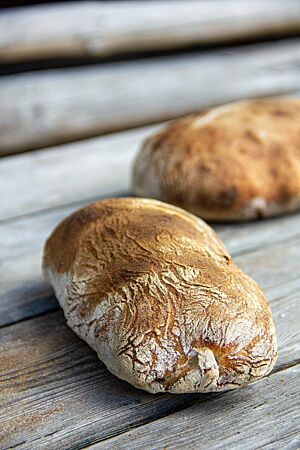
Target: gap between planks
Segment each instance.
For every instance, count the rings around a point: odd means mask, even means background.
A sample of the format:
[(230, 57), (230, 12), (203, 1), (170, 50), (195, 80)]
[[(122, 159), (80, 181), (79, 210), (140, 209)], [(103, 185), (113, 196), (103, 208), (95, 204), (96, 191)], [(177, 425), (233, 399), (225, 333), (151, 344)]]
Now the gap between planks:
[(105, 65), (43, 71), (6, 76), (1, 78), (0, 129), (1, 138), (0, 153), (7, 154), (85, 137), (97, 134), (143, 125), (177, 117), (192, 112), (222, 103), (248, 97), (288, 94), (300, 89), (298, 70), (300, 60), (299, 39), (295, 38), (272, 43), (251, 45), (241, 48), (227, 49), (210, 51), (205, 54), (155, 58), (134, 62), (110, 63)]
[(300, 30), (300, 9), (298, 0), (285, 0), (285, 2), (275, 2), (271, 0), (244, 0), (242, 4), (239, 0), (227, 0), (226, 6), (222, 0), (208, 1), (202, 0), (201, 2), (189, 1), (182, 3), (175, 1), (163, 1), (140, 5), (136, 2), (117, 2), (109, 3), (87, 2), (75, 2), (52, 5), (43, 5), (4, 11), (0, 17), (0, 62), (11, 62), (48, 57), (93, 56), (117, 54), (124, 52), (180, 47), (192, 44), (222, 43), (228, 41), (263, 35), (275, 36), (280, 33)]
[[(284, 440), (286, 446), (283, 448), (297, 449), (300, 442), (300, 434), (298, 425), (300, 418), (300, 396), (297, 387), (297, 381), (300, 375), (300, 364), (287, 369), (283, 379), (280, 373), (272, 373), (268, 379), (263, 379), (248, 387), (243, 393), (234, 391), (221, 399), (217, 396), (209, 399), (205, 405), (205, 410), (199, 410), (198, 405), (194, 405), (165, 417), (133, 429), (106, 440), (84, 448), (87, 450), (99, 450), (103, 449), (136, 450), (160, 448), (185, 449), (194, 449), (199, 448), (212, 449), (233, 448), (239, 450), (250, 450), (257, 448), (281, 449)], [(215, 413), (222, 400), (222, 409), (221, 416)], [(237, 402), (233, 405), (235, 398)]]
[(0, 159), (0, 184), (1, 202), (0, 223), (8, 219), (48, 209), (79, 202), (87, 201), (93, 198), (108, 196), (115, 192), (127, 192), (129, 188), (131, 167), (141, 141), (152, 132), (159, 128), (153, 126), (96, 138), (43, 150), (4, 158)]
[[(145, 127), (59, 146), (19, 155), (0, 158), (0, 190), (1, 198), (0, 223), (9, 219), (64, 205), (76, 204), (116, 193), (130, 192), (131, 172), (134, 160), (142, 141), (166, 124), (165, 123), (154, 126)], [(299, 92), (294, 92), (293, 96), (299, 96)]]

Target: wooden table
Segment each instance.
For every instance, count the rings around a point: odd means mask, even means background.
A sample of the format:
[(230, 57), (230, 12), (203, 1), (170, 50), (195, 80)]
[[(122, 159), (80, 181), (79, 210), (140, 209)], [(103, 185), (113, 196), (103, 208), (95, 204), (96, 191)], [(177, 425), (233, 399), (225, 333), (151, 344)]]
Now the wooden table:
[[(110, 64), (72, 69), (61, 69), (54, 74), (50, 70), (6, 76), (0, 79), (2, 137), (0, 147), (11, 155), (0, 160), (0, 447), (24, 449), (207, 449), (297, 449), (300, 445), (300, 213), (244, 224), (212, 225), (220, 235), (238, 265), (262, 286), (269, 300), (278, 332), (279, 356), (273, 372), (267, 377), (240, 390), (218, 394), (196, 395), (147, 394), (134, 388), (110, 374), (91, 349), (67, 327), (52, 290), (42, 279), (40, 269), (43, 243), (55, 225), (68, 214), (84, 204), (103, 197), (130, 195), (130, 172), (132, 161), (140, 143), (157, 125), (137, 128), (140, 122), (147, 123), (170, 118), (192, 110), (231, 99), (254, 95), (300, 91), (299, 57), (299, 38), (295, 37), (281, 42), (254, 44), (249, 48), (213, 49), (187, 56), (187, 65), (170, 55), (151, 60)], [(45, 148), (16, 155), (17, 151), (77, 138), (131, 125), (134, 129)], [(64, 100), (56, 90), (57, 82), (74, 75), (73, 84)], [(132, 73), (131, 86), (117, 104), (115, 92), (122, 93), (118, 81)], [(104, 77), (103, 72), (109, 78), (115, 74), (116, 91), (96, 77)], [(107, 118), (106, 124), (95, 128), (87, 126), (88, 118), (97, 122), (102, 116)], [(37, 121), (35, 128), (30, 128), (35, 118), (33, 110), (51, 122)], [(88, 84), (93, 78), (94, 83), (85, 97), (82, 80)], [(76, 86), (81, 90), (74, 107), (72, 91)], [(67, 114), (73, 107), (81, 117), (76, 121)], [(223, 84), (223, 90), (211, 88), (211, 79)], [(134, 86), (145, 86), (145, 94), (137, 95)], [(93, 109), (94, 95), (99, 95), (98, 107)], [(174, 69), (170, 76), (170, 87), (166, 75), (170, 67)], [(74, 137), (76, 122), (82, 132)], [(252, 61), (251, 67), (245, 70), (246, 61)], [(186, 78), (177, 75), (183, 69)], [(237, 77), (231, 82), (233, 70)], [(134, 92), (137, 99), (133, 108)], [(34, 89), (40, 89), (35, 98)], [(223, 72), (228, 83), (224, 84)]]

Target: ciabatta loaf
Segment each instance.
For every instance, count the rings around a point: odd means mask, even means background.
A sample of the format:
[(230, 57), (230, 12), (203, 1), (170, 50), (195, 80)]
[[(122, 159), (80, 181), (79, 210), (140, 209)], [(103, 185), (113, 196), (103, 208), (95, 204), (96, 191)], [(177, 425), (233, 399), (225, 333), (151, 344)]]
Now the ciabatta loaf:
[(207, 220), (224, 221), (232, 221), (245, 220), (271, 216), (295, 210), (300, 207), (300, 99), (266, 99), (239, 102), (216, 108), (175, 121), (145, 141), (138, 155), (134, 166), (132, 183), (134, 193), (142, 197), (149, 197), (159, 199), (181, 207)]
[(153, 393), (162, 392), (176, 393), (221, 391), (240, 387), (269, 373), (275, 362), (277, 354), (276, 334), (269, 306), (261, 288), (235, 265), (215, 232), (200, 219), (178, 208), (154, 200), (123, 198), (100, 201), (84, 208), (64, 220), (54, 231), (45, 245), (43, 268), (46, 279), (52, 284), (70, 327), (97, 352), (98, 356), (112, 373), (135, 386)]

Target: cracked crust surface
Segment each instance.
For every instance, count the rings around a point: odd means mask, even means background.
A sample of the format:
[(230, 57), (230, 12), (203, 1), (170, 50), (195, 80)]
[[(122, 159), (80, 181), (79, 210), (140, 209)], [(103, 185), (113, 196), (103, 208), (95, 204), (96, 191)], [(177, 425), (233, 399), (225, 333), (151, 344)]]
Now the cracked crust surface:
[(155, 198), (172, 203), (208, 220), (224, 221), (245, 220), (277, 215), (300, 208), (300, 99), (264, 99), (238, 102), (212, 109), (206, 112), (192, 115), (172, 122), (159, 132), (145, 141), (137, 157), (133, 172), (133, 192), (140, 196)]
[(95, 350), (110, 371), (138, 388), (154, 393), (167, 391), (173, 393), (221, 391), (242, 386), (269, 373), (277, 357), (276, 335), (270, 309), (261, 289), (233, 263), (227, 251), (213, 230), (200, 219), (178, 208), (155, 200), (128, 198), (99, 201), (76, 212), (64, 220), (54, 231), (45, 245), (43, 266), (44, 276), (52, 284), (70, 327)]

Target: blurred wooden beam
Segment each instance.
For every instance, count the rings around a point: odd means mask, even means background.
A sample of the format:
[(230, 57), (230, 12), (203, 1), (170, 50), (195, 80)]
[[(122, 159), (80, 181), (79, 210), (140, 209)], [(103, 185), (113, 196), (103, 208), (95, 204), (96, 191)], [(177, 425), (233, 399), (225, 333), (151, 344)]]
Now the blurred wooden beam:
[(300, 31), (300, 2), (296, 0), (227, 0), (203, 1), (189, 0), (182, 2), (175, 1), (127, 2), (75, 2), (47, 5), (39, 5), (3, 11), (0, 16), (0, 61), (5, 62), (39, 58), (77, 56), (106, 55), (131, 51), (171, 48), (195, 44), (215, 43), (262, 35), (275, 35), (279, 33)]
[(229, 50), (210, 52), (206, 54), (168, 58), (160, 58), (137, 62), (119, 63), (79, 68), (28, 73), (2, 77), (0, 85), (0, 154), (7, 154), (73, 140), (115, 130), (119, 130), (169, 119), (217, 104), (248, 97), (289, 93), (300, 89), (299, 65), (300, 61), (300, 39), (296, 39), (270, 44), (257, 45)]
[[(0, 158), (0, 183), (1, 207), (0, 222), (14, 217), (60, 206), (94, 199), (105, 196), (113, 196), (130, 192), (131, 166), (135, 155), (143, 139), (156, 129), (156, 127), (146, 127), (133, 130), (81, 141), (25, 154), (12, 156), (8, 158)], [(3, 194), (9, 191), (9, 195)]]

